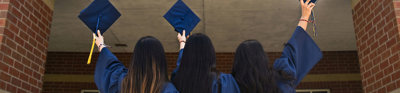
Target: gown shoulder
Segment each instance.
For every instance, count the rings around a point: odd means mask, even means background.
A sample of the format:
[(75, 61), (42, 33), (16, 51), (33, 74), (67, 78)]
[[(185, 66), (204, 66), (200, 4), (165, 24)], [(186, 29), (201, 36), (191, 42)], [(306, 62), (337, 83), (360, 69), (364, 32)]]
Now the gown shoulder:
[(124, 78), (126, 75), (128, 70), (125, 67), (107, 48), (103, 48), (99, 56), (98, 60), (96, 64), (94, 77), (95, 83), (101, 93), (119, 93), (120, 91), (121, 83)]
[(219, 78), (214, 81), (213, 86), (213, 93), (240, 93), (240, 90), (238, 85), (235, 79), (231, 74), (221, 73), (220, 72)]
[(275, 61), (273, 66), (277, 71), (282, 72), (288, 76), (294, 78), (290, 80), (286, 79), (278, 79), (277, 83), (281, 90), (285, 93), (290, 92), (288, 93), (294, 92), (295, 88), (300, 82), (307, 74), (322, 58), (322, 53), (317, 45), (313, 40), (305, 31), (302, 27), (298, 26), (295, 31), (294, 33), (285, 46), (281, 57), (276, 60)]
[(164, 88), (162, 92), (163, 93), (179, 93), (175, 86), (172, 84), (174, 83), (168, 82), (164, 85)]

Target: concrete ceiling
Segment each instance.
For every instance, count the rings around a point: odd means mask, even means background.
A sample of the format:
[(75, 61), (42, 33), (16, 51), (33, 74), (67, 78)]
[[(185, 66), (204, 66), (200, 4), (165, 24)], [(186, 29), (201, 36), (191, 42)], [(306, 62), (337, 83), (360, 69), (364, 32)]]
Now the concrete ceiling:
[[(256, 39), (261, 42), (265, 50), (275, 52), (282, 51), (283, 44), (289, 39), (297, 25), (300, 14), (299, 3), (295, 0), (183, 0), (202, 20), (194, 30), (195, 33), (205, 33), (212, 39), (214, 46), (217, 52), (234, 52), (239, 43), (248, 39)], [(162, 17), (177, 0), (110, 0), (122, 14), (121, 18), (104, 34), (106, 43), (113, 46), (111, 50), (115, 52), (132, 52), (134, 46), (138, 39), (144, 36), (153, 36), (159, 39), (163, 44), (166, 52), (177, 52), (178, 46), (176, 38), (176, 34), (166, 20)], [(315, 9), (318, 25), (318, 36), (315, 40), (323, 51), (337, 51), (350, 50), (355, 51), (356, 47), (351, 10), (352, 8), (350, 0), (320, 0)], [(80, 11), (89, 5), (94, 0), (55, 0), (55, 6), (49, 46), (49, 51), (89, 52), (92, 36), (90, 31), (77, 17)], [(113, 44), (127, 44), (127, 47), (117, 47)], [(311, 28), (309, 32), (311, 35)]]

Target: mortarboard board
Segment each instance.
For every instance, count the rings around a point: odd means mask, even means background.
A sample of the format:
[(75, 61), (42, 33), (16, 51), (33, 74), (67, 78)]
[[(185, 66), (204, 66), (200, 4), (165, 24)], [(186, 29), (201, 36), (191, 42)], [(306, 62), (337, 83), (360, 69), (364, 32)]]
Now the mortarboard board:
[[(310, 0), (310, 3), (314, 3), (315, 4), (317, 0)], [(305, 2), (308, 0), (303, 0)]]
[(81, 11), (79, 16), (80, 20), (82, 20), (93, 33), (96, 33), (98, 29), (99, 30), (101, 31), (101, 35), (102, 34), (118, 19), (121, 15), (111, 3), (107, 0), (95, 0), (85, 9)]
[[(81, 11), (79, 16), (80, 20), (84, 22), (91, 31), (97, 35), (97, 30), (100, 30), (100, 33), (103, 34), (121, 15), (111, 3), (107, 0), (96, 0), (92, 2), (88, 7)], [(95, 42), (95, 41), (94, 37), (93, 40), (91, 48), (90, 53), (87, 64), (90, 64), (91, 58), (92, 55)]]
[(174, 30), (182, 34), (183, 30), (187, 31), (185, 36), (189, 35), (190, 33), (200, 21), (200, 18), (185, 4), (182, 0), (178, 0), (170, 9), (163, 17), (176, 29)]

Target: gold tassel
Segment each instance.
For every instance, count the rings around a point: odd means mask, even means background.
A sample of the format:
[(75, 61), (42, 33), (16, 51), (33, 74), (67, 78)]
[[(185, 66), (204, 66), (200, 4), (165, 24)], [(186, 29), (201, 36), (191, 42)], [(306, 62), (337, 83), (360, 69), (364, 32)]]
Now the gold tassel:
[(316, 25), (316, 20), (314, 19), (316, 19), (314, 14), (315, 14), (314, 10), (312, 10), (311, 15), (312, 13), (311, 17), (312, 15), (312, 20), (313, 22), (312, 23), (313, 27), (312, 28), (314, 37), (317, 38)]
[(87, 63), (88, 64), (92, 63), (91, 62), (91, 60), (94, 48), (95, 42), (95, 38), (93, 38), (92, 46), (91, 47), (90, 53)]

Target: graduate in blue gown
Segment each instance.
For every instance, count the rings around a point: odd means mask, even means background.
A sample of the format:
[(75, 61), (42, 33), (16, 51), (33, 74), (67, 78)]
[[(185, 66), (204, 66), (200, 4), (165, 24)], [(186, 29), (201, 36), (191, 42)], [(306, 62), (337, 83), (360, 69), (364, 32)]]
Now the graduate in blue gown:
[(305, 1), (307, 2), (301, 2), (302, 10), (302, 17), (301, 17), (298, 25), (294, 33), (284, 48), (282, 55), (279, 59), (275, 60), (275, 62), (273, 68), (280, 72), (282, 76), (287, 77), (285, 78), (281, 78), (277, 80), (277, 84), (280, 89), (285, 93), (294, 93), (297, 86), (300, 82), (315, 65), (319, 62), (322, 57), (322, 53), (317, 45), (312, 39), (306, 32), (305, 29), (307, 29), (308, 20), (310, 16), (311, 12), (315, 5), (314, 3), (310, 3), (309, 4), (310, 0)]
[(167, 65), (163, 48), (159, 40), (155, 38), (150, 36), (141, 38), (137, 43), (134, 49), (133, 58), (130, 64), (129, 68), (126, 68), (107, 48), (103, 41), (103, 37), (98, 33), (98, 38), (95, 34), (96, 40), (96, 44), (99, 48), (100, 54), (96, 65), (94, 78), (97, 86), (101, 93), (178, 93), (174, 85), (168, 80), (167, 69)]
[(190, 36), (186, 43), (185, 30), (182, 35), (178, 34), (178, 38), (180, 42), (181, 49), (179, 53), (179, 56), (176, 70), (174, 70), (173, 75), (172, 81), (178, 90), (182, 93), (239, 93), (239, 88), (235, 80), (232, 75), (220, 72), (216, 70), (216, 58), (215, 51), (212, 44), (210, 39), (206, 35), (202, 34), (194, 34)]
[(322, 57), (322, 54), (319, 48), (309, 35), (305, 31), (307, 24), (311, 11), (315, 5), (314, 3), (307, 3), (311, 1), (309, 0), (306, 2), (301, 2), (302, 10), (302, 16), (298, 25), (292, 36), (285, 46), (281, 57), (277, 59), (272, 67), (268, 67), (268, 58), (264, 52), (263, 48), (259, 42), (255, 40), (251, 40), (245, 41), (238, 46), (235, 56), (235, 61), (233, 67), (232, 73), (239, 85), (241, 92), (248, 93), (295, 93), (295, 88), (311, 69), (319, 62)]

